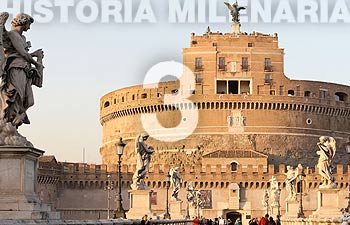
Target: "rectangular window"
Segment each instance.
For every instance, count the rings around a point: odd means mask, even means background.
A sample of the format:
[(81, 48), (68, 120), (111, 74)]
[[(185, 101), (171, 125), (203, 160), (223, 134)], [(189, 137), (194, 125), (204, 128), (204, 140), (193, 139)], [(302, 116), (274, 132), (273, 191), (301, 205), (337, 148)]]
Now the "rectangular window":
[(279, 89), (279, 95), (282, 96), (284, 95), (284, 86), (280, 86)]
[(195, 80), (197, 84), (200, 83), (202, 83), (202, 74), (201, 73), (197, 73), (196, 75), (195, 73)]
[(229, 94), (239, 94), (238, 91), (239, 91), (238, 88), (238, 81), (231, 81), (227, 82), (230, 84), (228, 86), (229, 90)]
[(272, 71), (271, 60), (270, 58), (265, 58), (264, 69), (266, 71)]
[(202, 58), (195, 58), (195, 69), (200, 70), (202, 69)]
[(227, 92), (227, 81), (219, 81), (218, 79), (217, 84), (217, 93), (215, 94), (226, 94)]
[(250, 91), (250, 81), (240, 81), (240, 94), (249, 94), (247, 95), (251, 94)]
[(248, 47), (250, 48), (253, 47), (253, 43), (248, 43)]
[(225, 58), (223, 57), (219, 57), (219, 70), (225, 70)]
[(271, 74), (265, 74), (265, 83), (269, 84), (273, 81), (272, 80)]
[(324, 90), (320, 90), (320, 98), (322, 99), (326, 99), (326, 91)]
[(300, 96), (300, 86), (297, 86), (296, 89), (296, 96)]
[(244, 71), (248, 71), (249, 62), (248, 61), (248, 57), (243, 57), (242, 60), (242, 70)]

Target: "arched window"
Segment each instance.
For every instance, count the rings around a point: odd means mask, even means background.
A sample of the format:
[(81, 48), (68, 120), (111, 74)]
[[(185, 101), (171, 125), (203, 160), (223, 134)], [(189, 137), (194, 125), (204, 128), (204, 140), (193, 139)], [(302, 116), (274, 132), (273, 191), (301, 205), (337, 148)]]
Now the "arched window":
[(141, 93), (141, 99), (143, 99), (147, 98), (147, 93), (143, 93), (142, 95)]
[(288, 90), (288, 96), (294, 96), (294, 90)]
[(334, 96), (335, 101), (348, 102), (348, 95), (346, 93), (340, 92), (336, 92)]
[(237, 172), (237, 167), (238, 163), (236, 162), (232, 162), (231, 165), (231, 172)]
[(105, 108), (110, 106), (110, 102), (108, 101), (107, 100), (104, 104), (104, 108)]

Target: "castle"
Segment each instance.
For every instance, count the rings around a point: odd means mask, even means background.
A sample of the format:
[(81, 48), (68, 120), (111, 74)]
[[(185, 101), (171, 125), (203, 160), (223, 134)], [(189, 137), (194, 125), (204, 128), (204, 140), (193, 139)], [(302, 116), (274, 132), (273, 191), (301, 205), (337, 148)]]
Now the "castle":
[[(141, 115), (153, 115), (161, 125), (162, 129), (147, 142), (157, 150), (152, 157), (150, 172), (146, 176), (147, 185), (153, 190), (152, 199), (152, 210), (159, 215), (165, 212), (166, 176), (171, 167), (179, 166), (181, 175), (184, 181), (179, 196), (186, 203), (186, 184), (192, 181), (196, 189), (202, 190), (207, 196), (207, 202), (200, 210), (203, 217), (212, 218), (220, 216), (233, 219), (241, 217), (245, 224), (250, 218), (262, 216), (266, 211), (262, 203), (265, 190), (270, 187), (270, 178), (276, 176), (281, 193), (280, 211), (282, 215), (286, 212), (285, 174), (287, 165), (296, 166), (300, 163), (304, 166), (306, 175), (302, 187), (305, 214), (309, 214), (317, 208), (317, 189), (321, 182), (315, 166), (318, 158), (316, 154), (318, 138), (322, 136), (333, 136), (337, 142), (336, 166), (335, 175), (340, 190), (338, 198), (339, 204), (346, 206), (350, 185), (349, 167), (350, 151), (350, 86), (314, 81), (292, 80), (284, 74), (284, 49), (279, 47), (277, 34), (270, 35), (254, 32), (250, 34), (239, 32), (225, 33), (214, 33), (209, 30), (203, 35), (191, 34), (190, 47), (183, 50), (183, 64), (192, 71), (194, 78), (193, 85), (183, 85), (178, 81), (166, 81), (158, 83), (157, 87), (149, 88), (139, 85), (114, 91), (103, 96), (100, 101), (100, 121), (103, 128), (103, 141), (100, 149), (103, 165), (93, 165), (70, 163), (59, 163), (52, 157), (42, 157), (39, 170), (40, 195), (45, 202), (50, 204), (66, 218), (76, 219), (83, 218), (106, 218), (106, 193), (104, 187), (117, 180), (116, 164), (117, 158), (115, 145), (121, 136), (127, 144), (125, 152), (122, 158), (122, 188), (123, 204), (125, 209), (130, 208), (128, 192), (136, 166), (135, 139), (144, 129)], [(187, 118), (180, 112), (184, 110), (198, 112), (198, 122), (192, 133), (185, 138), (174, 142), (160, 141), (162, 131), (186, 123)], [(169, 103), (165, 102), (166, 95), (188, 100)], [(178, 130), (173, 131), (165, 133), (171, 137), (178, 135)], [(185, 215), (186, 208), (184, 204), (181, 211)], [(111, 180), (107, 180), (107, 174), (112, 174)]]

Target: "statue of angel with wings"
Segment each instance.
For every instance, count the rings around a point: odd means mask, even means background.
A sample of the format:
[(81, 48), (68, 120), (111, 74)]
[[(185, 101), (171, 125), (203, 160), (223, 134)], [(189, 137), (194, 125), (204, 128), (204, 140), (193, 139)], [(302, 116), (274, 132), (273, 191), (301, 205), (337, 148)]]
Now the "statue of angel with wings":
[(179, 197), (178, 196), (179, 192), (181, 187), (182, 179), (179, 173), (179, 167), (175, 167), (170, 169), (169, 173), (171, 180), (171, 185), (173, 188), (172, 197), (170, 198), (174, 201), (180, 201)]
[(333, 168), (332, 161), (335, 155), (336, 151), (336, 142), (334, 138), (332, 137), (322, 136), (319, 138), (320, 142), (316, 144), (318, 145), (319, 149), (316, 153), (319, 155), (319, 158), (317, 166), (318, 167), (318, 171), (321, 176), (322, 185), (320, 185), (320, 188), (336, 188), (337, 184), (335, 183), (335, 179), (332, 173)]
[(0, 78), (1, 76), (0, 93), (1, 100), (0, 107), (0, 120), (11, 124), (17, 128), (23, 124), (29, 124), (30, 122), (26, 113), (29, 108), (34, 105), (34, 98), (32, 88), (31, 86), (34, 85), (38, 87), (42, 87), (43, 75), (43, 69), (42, 60), (44, 56), (42, 49), (39, 49), (31, 53), (29, 51), (31, 44), (26, 38), (23, 33), (29, 30), (31, 25), (34, 21), (32, 17), (23, 13), (18, 14), (11, 22), (12, 27), (10, 31), (6, 31), (5, 24), (9, 16), (9, 14), (5, 12), (0, 14)]
[(232, 22), (236, 23), (240, 23), (239, 14), (240, 16), (239, 11), (242, 10), (246, 9), (247, 8), (238, 6), (237, 0), (235, 3), (231, 5), (230, 3), (226, 2), (223, 3), (229, 8), (232, 18)]

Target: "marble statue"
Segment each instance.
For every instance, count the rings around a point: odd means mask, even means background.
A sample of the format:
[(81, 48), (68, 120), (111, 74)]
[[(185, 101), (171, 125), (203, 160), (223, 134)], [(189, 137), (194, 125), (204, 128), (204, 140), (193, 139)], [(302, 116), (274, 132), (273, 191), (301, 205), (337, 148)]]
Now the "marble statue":
[(226, 6), (227, 6), (230, 11), (232, 18), (232, 22), (239, 24), (240, 22), (239, 15), (240, 17), (239, 11), (242, 10), (246, 9), (247, 8), (238, 6), (237, 0), (235, 3), (231, 5), (230, 3), (226, 2), (224, 2)]
[(280, 198), (280, 194), (277, 180), (276, 179), (273, 175), (272, 178), (269, 180), (270, 184), (270, 198), (271, 206), (278, 206), (279, 204)]
[(149, 189), (145, 184), (144, 179), (149, 168), (150, 163), (151, 159), (151, 155), (155, 152), (154, 151), (153, 147), (149, 146), (144, 142), (148, 140), (149, 135), (146, 133), (142, 133), (144, 134), (139, 135), (135, 143), (135, 148), (137, 155), (137, 165), (136, 170), (133, 176), (133, 183), (130, 187), (134, 190), (145, 190)]
[(195, 190), (193, 186), (192, 181), (190, 182), (186, 185), (187, 196), (186, 197), (188, 202), (192, 202), (195, 197)]
[(44, 54), (41, 48), (29, 54), (31, 43), (27, 40), (23, 33), (29, 30), (34, 20), (31, 16), (23, 13), (18, 14), (11, 22), (12, 27), (10, 31), (6, 31), (5, 24), (10, 14), (5, 12), (0, 14), (0, 75), (1, 79), (0, 90), (0, 146), (19, 146), (34, 147), (26, 138), (19, 134), (17, 130), (20, 125), (30, 123), (27, 113), (27, 110), (34, 105), (34, 99), (32, 85), (42, 88), (43, 76), (43, 66), (42, 62)]
[(43, 55), (43, 51), (39, 49), (30, 54), (29, 51), (31, 44), (27, 41), (23, 33), (29, 30), (31, 25), (35, 21), (32, 17), (23, 13), (18, 14), (11, 22), (12, 27), (11, 31), (7, 32), (4, 25), (8, 17), (8, 13), (2, 13), (0, 16), (0, 28), (3, 34), (0, 39), (4, 50), (1, 54), (1, 75), (2, 81), (0, 85), (1, 101), (1, 119), (10, 123), (17, 128), (23, 124), (29, 124), (30, 122), (26, 113), (29, 108), (34, 105), (34, 98), (32, 88), (32, 84), (38, 87), (42, 87), (43, 69), (42, 61)]
[(179, 173), (179, 167), (174, 167), (176, 168), (171, 168), (169, 172), (171, 179), (171, 186), (173, 187), (172, 196), (171, 194), (171, 199), (174, 201), (180, 201), (180, 198), (179, 200), (178, 196), (180, 189), (182, 181), (182, 180)]
[(316, 152), (319, 157), (318, 163), (317, 165), (319, 174), (321, 175), (321, 179), (322, 183), (319, 188), (336, 188), (337, 186), (334, 176), (332, 174), (333, 165), (332, 164), (332, 159), (334, 158), (336, 151), (336, 142), (334, 138), (332, 137), (321, 136), (319, 139), (321, 141), (317, 144), (319, 148), (320, 149)]
[(296, 201), (297, 197), (296, 188), (296, 179), (298, 175), (298, 168), (295, 169), (291, 166), (287, 166), (287, 172), (283, 174), (287, 175), (286, 176), (285, 182), (286, 184), (286, 190), (288, 194), (286, 201), (287, 200), (292, 201)]
[(195, 193), (196, 197), (196, 207), (200, 207), (204, 205), (205, 202), (203, 198), (201, 190), (197, 190)]

